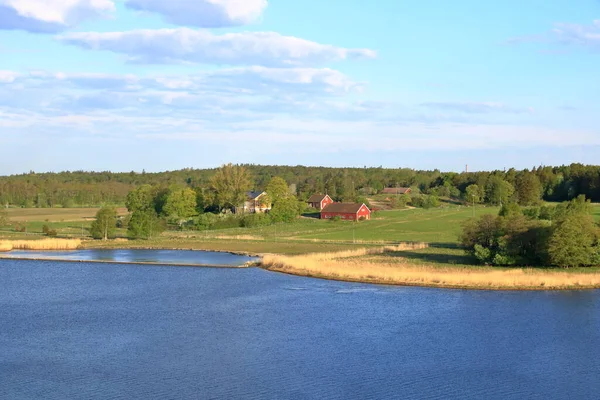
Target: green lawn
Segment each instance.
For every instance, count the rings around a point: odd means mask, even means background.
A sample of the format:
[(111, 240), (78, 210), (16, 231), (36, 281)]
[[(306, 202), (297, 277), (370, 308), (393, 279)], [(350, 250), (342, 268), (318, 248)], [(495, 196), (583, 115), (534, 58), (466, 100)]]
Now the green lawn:
[(204, 233), (207, 237), (217, 235), (247, 235), (273, 241), (310, 241), (317, 242), (321, 241), (352, 242), (402, 242), (406, 241), (440, 243), (457, 243), (462, 222), (469, 219), (473, 215), (477, 216), (489, 213), (497, 213), (499, 209), (492, 207), (480, 207), (473, 209), (462, 207), (449, 207), (440, 209), (424, 210), (418, 209), (391, 211), (383, 211), (375, 214), (371, 221), (364, 221), (356, 223), (344, 221), (335, 222), (315, 219), (304, 219), (296, 223), (276, 225), (253, 229), (232, 229), (221, 231), (215, 231)]

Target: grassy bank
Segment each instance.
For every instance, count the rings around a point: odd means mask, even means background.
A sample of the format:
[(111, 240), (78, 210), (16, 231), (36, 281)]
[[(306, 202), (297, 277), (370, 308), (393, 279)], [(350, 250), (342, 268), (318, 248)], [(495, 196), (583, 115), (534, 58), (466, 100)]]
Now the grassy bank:
[(45, 239), (41, 240), (4, 240), (0, 241), (0, 251), (23, 250), (38, 250), (42, 251), (51, 250), (74, 250), (79, 248), (82, 243), (80, 239)]
[(567, 290), (600, 288), (600, 271), (596, 269), (571, 271), (553, 269), (497, 268), (455, 264), (430, 264), (416, 261), (409, 255), (403, 257), (404, 253), (421, 255), (422, 245), (409, 244), (392, 247), (382, 247), (378, 249), (359, 249), (349, 252), (321, 253), (293, 256), (269, 255), (264, 256), (262, 266), (267, 270), (302, 276), (345, 281), (412, 286), (492, 290)]

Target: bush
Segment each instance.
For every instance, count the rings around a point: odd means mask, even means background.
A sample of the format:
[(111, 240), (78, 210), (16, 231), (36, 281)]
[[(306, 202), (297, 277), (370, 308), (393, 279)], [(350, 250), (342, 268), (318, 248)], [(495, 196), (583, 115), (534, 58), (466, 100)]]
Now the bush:
[(241, 227), (241, 223), (242, 219), (235, 216), (227, 216), (229, 217), (219, 219), (215, 221), (210, 225), (208, 229), (213, 230), (229, 229), (233, 228), (237, 228)]
[(535, 220), (540, 219), (540, 207), (529, 207), (522, 210), (523, 215), (530, 219)]
[(57, 231), (53, 229), (52, 229), (47, 225), (43, 225), (42, 230), (42, 231), (46, 236), (53, 237), (57, 236)]
[(243, 217), (240, 224), (242, 227), (249, 228), (265, 226), (272, 224), (271, 218), (269, 214), (250, 214)]
[(439, 197), (432, 195), (416, 195), (411, 198), (411, 202), (413, 206), (426, 209), (432, 208), (436, 208), (440, 206)]
[(341, 221), (341, 217), (337, 215), (333, 217), (329, 220), (332, 222), (337, 222)]

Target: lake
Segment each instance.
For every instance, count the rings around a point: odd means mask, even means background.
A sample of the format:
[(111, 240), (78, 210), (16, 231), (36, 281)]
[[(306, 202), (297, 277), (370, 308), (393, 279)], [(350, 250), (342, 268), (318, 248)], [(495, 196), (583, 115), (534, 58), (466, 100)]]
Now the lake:
[(29, 251), (15, 250), (5, 253), (0, 253), (2, 257), (14, 258), (45, 259), (76, 261), (95, 261), (125, 263), (163, 263), (169, 265), (186, 265), (195, 266), (199, 265), (218, 266), (239, 266), (249, 261), (256, 260), (257, 258), (223, 252), (195, 251), (169, 250), (112, 249), (111, 249), (83, 249), (85, 250), (63, 251)]
[(0, 398), (5, 399), (395, 399), (597, 399), (600, 388), (600, 292), (494, 292), (382, 286), (326, 281), (278, 274), (256, 269), (189, 268), (1, 259), (0, 264)]

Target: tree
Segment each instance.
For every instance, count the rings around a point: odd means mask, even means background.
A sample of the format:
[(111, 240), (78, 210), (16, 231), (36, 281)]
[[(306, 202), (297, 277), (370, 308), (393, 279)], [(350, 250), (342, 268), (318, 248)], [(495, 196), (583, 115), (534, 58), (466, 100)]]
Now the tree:
[(300, 212), (299, 205), (300, 203), (295, 198), (290, 196), (282, 198), (275, 204), (270, 212), (271, 220), (274, 222), (291, 222), (297, 218)]
[(501, 177), (496, 175), (491, 175), (488, 180), (485, 188), (486, 196), (486, 201), (492, 204), (497, 205), (508, 202), (514, 193), (514, 187), (509, 183), (502, 179)]
[(214, 194), (214, 203), (220, 208), (232, 208), (239, 207), (246, 199), (246, 194), (252, 186), (250, 175), (246, 168), (238, 165), (234, 165), (230, 163), (222, 166), (217, 171), (210, 181), (210, 187)]
[(274, 205), (278, 203), (282, 199), (284, 199), (292, 196), (290, 192), (289, 187), (286, 181), (282, 178), (277, 176), (272, 178), (266, 188), (266, 192)]
[(595, 265), (600, 261), (600, 248), (598, 244), (599, 234), (591, 216), (574, 213), (566, 216), (560, 221), (556, 225), (549, 241), (548, 252), (550, 258), (550, 262), (554, 265), (562, 267), (575, 267)]
[(193, 190), (189, 188), (185, 188), (181, 189), (177, 188), (170, 191), (166, 199), (163, 211), (167, 216), (174, 218), (181, 218), (183, 219), (188, 218), (196, 214), (197, 198), (197, 193)]
[(519, 204), (525, 206), (534, 205), (540, 202), (543, 189), (539, 178), (531, 172), (525, 171), (516, 178), (516, 184), (515, 188)]
[(523, 213), (521, 209), (517, 203), (513, 202), (505, 202), (507, 203), (503, 203), (498, 215), (502, 217), (512, 217), (522, 215)]
[(115, 237), (115, 233), (117, 222), (117, 212), (115, 208), (111, 207), (103, 207), (97, 212), (95, 221), (93, 221), (91, 226), (90, 233), (94, 239), (100, 239), (105, 240)]
[(154, 202), (153, 189), (151, 185), (143, 185), (133, 190), (127, 195), (126, 202), (126, 206), (129, 212), (146, 211), (154, 208)]
[(135, 211), (132, 215), (128, 227), (128, 233), (131, 238), (136, 239), (149, 239), (160, 234), (160, 233), (164, 231), (164, 224), (162, 220), (161, 221), (154, 210), (146, 210), (144, 211)]
[(483, 194), (480, 188), (477, 184), (470, 184), (465, 190), (465, 199), (469, 204), (473, 204), (473, 203), (477, 204), (481, 202), (483, 199)]

